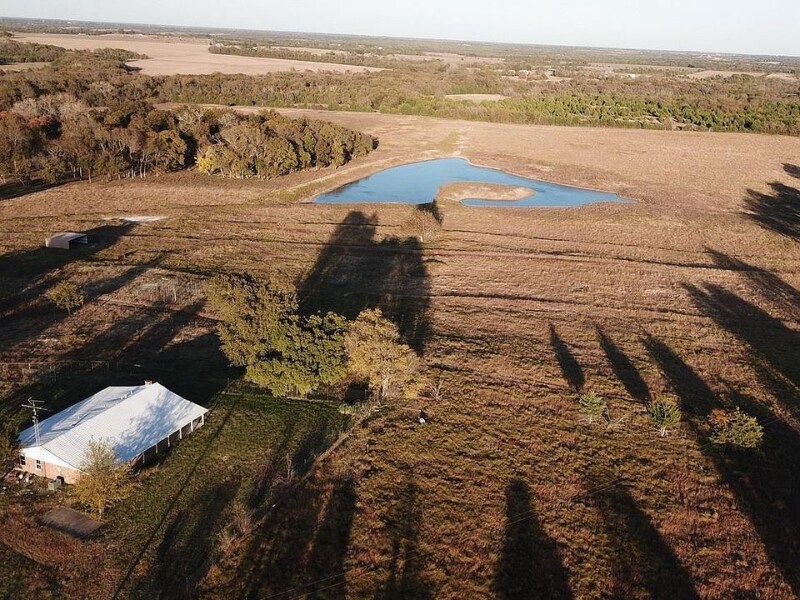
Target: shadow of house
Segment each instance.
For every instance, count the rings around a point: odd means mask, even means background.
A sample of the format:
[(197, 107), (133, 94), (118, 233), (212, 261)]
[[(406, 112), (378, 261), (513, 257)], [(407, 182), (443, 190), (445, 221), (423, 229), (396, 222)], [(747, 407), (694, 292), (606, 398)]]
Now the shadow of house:
[(557, 546), (542, 529), (532, 505), (531, 493), (528, 484), (520, 479), (513, 479), (506, 488), (506, 524), (502, 552), (497, 569), (494, 585), (495, 597), (505, 600), (524, 600), (572, 598), (568, 583), (568, 574), (562, 563)]
[[(777, 182), (769, 183), (772, 193), (764, 193), (753, 190), (748, 190), (745, 201), (748, 216), (757, 223), (765, 228), (795, 240), (800, 239), (800, 189)], [(783, 167), (790, 173), (797, 168), (793, 164)]]
[(599, 342), (608, 359), (613, 371), (615, 375), (623, 385), (630, 396), (634, 399), (643, 402), (648, 402), (650, 399), (650, 393), (649, 388), (637, 368), (626, 354), (606, 335), (599, 325), (596, 329)]
[(795, 318), (800, 318), (800, 291), (773, 273), (707, 247), (706, 251), (719, 268), (739, 272), (756, 292), (766, 301)]
[(359, 211), (351, 211), (337, 227), (319, 254), (315, 264), (298, 287), (303, 312), (333, 311), (353, 320), (363, 309), (380, 308), (386, 316), (397, 323), (403, 340), (418, 352), (422, 352), (431, 333), (430, 315), (430, 284), (421, 243), (415, 238), (397, 238), (377, 239), (378, 221), (376, 215), (368, 216)]
[(423, 600), (435, 597), (435, 592), (430, 582), (424, 577), (425, 557), (419, 546), (419, 535), (422, 525), (423, 517), (419, 502), (419, 488), (412, 478), (407, 478), (397, 493), (399, 498), (386, 515), (386, 524), (391, 536), (391, 556), (389, 564), (389, 575), (383, 588), (375, 597), (382, 600), (418, 599)]
[(599, 512), (612, 546), (613, 558), (614, 588), (608, 596), (615, 598), (647, 598), (669, 600), (677, 599), (688, 600), (699, 598), (690, 575), (647, 515), (621, 484), (609, 484), (610, 478), (601, 478), (591, 474), (587, 482), (587, 488), (599, 491), (592, 495), (593, 504)]
[[(134, 226), (130, 225), (104, 226), (87, 231), (90, 244), (71, 250), (61, 250), (41, 246), (35, 249), (11, 252), (0, 256), (0, 318), (3, 322), (4, 333), (0, 349), (7, 349), (27, 339), (33, 339), (48, 328), (66, 317), (66, 313), (53, 307), (43, 296), (56, 281), (49, 275), (71, 263), (91, 260), (93, 255), (112, 246)], [(158, 263), (157, 258), (153, 264), (129, 269), (126, 273), (109, 279), (89, 288), (89, 298), (114, 291), (142, 274), (148, 268)]]
[(800, 435), (782, 419), (777, 416), (763, 404), (740, 395), (735, 398), (738, 405), (758, 418), (766, 430), (760, 453), (730, 449), (719, 449), (710, 443), (705, 417), (717, 406), (713, 391), (695, 371), (665, 343), (649, 335), (643, 340), (646, 347), (680, 400), (689, 425), (698, 437), (700, 450), (713, 461), (720, 475), (737, 498), (737, 505), (747, 514), (759, 535), (772, 562), (779, 568), (795, 594), (800, 594), (800, 480), (795, 473), (800, 462)]
[[(99, 252), (111, 247), (123, 236), (127, 234), (135, 227), (135, 223), (126, 223), (119, 225), (104, 225), (84, 232), (88, 237), (89, 243), (85, 245), (80, 245), (70, 250), (64, 250), (44, 247), (44, 240), (40, 240), (42, 244), (34, 249), (15, 251), (0, 256), (0, 272), (4, 278), (23, 278), (29, 281), (34, 280), (52, 271), (63, 267), (72, 262), (83, 261), (88, 259)], [(4, 305), (0, 309), (6, 309)]]
[(583, 370), (581, 366), (567, 345), (558, 334), (554, 326), (551, 323), (549, 327), (550, 335), (550, 343), (560, 367), (563, 376), (568, 385), (578, 392), (582, 389), (585, 382), (585, 378)]
[(352, 479), (344, 479), (336, 483), (325, 508), (321, 523), (314, 539), (306, 575), (308, 581), (312, 582), (306, 586), (307, 597), (329, 600), (343, 599), (347, 597), (346, 588), (345, 560), (349, 544), (357, 497)]

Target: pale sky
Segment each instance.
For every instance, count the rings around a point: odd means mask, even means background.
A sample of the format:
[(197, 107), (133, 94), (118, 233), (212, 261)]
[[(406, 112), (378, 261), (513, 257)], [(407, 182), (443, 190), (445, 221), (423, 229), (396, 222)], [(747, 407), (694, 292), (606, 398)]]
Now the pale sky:
[(368, 0), (0, 0), (0, 16), (251, 29), (508, 42), (760, 54), (800, 55), (800, 0)]

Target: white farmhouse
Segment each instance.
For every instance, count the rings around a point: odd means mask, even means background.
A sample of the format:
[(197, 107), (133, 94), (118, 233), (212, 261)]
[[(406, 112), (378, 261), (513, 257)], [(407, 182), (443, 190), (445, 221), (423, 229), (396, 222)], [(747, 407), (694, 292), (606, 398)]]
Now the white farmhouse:
[(109, 387), (70, 407), (40, 422), (38, 428), (31, 427), (20, 433), (18, 469), (51, 479), (60, 479), (66, 483), (74, 483), (79, 477), (88, 446), (93, 440), (109, 443), (114, 449), (119, 460), (133, 464), (146, 462), (204, 424), (206, 409), (179, 396), (158, 383), (146, 382), (145, 385)]

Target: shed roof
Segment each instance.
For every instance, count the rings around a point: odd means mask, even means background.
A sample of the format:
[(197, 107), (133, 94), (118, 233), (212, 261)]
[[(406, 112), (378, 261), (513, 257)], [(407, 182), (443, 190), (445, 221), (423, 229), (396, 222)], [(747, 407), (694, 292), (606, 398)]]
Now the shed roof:
[(109, 387), (70, 407), (42, 421), (39, 426), (39, 442), (37, 446), (34, 428), (30, 427), (20, 434), (19, 443), (22, 450), (40, 447), (75, 469), (79, 469), (84, 462), (85, 453), (91, 441), (106, 441), (113, 446), (120, 460), (129, 461), (168, 436), (206, 413), (206, 409), (179, 396), (160, 384), (155, 383), (139, 386), (119, 386)]

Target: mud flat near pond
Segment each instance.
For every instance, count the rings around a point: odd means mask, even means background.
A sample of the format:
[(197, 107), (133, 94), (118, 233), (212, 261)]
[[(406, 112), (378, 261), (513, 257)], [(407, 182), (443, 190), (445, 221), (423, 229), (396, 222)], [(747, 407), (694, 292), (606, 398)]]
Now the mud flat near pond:
[(441, 188), (437, 197), (437, 201), (444, 202), (459, 202), (470, 199), (481, 198), (485, 200), (514, 202), (530, 198), (535, 195), (535, 191), (524, 187), (496, 184), (464, 183), (446, 184)]

